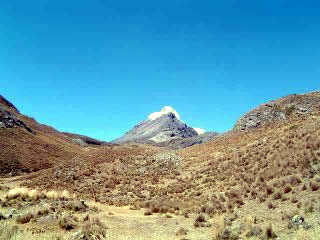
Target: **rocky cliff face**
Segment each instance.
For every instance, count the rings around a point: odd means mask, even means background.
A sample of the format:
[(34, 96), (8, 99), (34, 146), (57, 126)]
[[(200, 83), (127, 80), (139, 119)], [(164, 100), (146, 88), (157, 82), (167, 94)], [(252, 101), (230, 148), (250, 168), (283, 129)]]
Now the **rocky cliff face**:
[(311, 114), (316, 111), (320, 111), (320, 92), (312, 92), (314, 93), (302, 94), (303, 95), (293, 94), (285, 97), (262, 105), (251, 111), (242, 116), (237, 122), (233, 130), (243, 130), (260, 127), (261, 126), (270, 123), (287, 120), (291, 117)]

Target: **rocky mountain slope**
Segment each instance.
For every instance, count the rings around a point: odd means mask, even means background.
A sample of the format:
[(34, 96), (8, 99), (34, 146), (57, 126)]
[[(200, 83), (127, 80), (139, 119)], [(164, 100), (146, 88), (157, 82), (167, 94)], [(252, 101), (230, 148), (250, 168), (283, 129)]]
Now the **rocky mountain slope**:
[(244, 130), (258, 127), (264, 125), (276, 122), (283, 121), (295, 116), (304, 116), (320, 110), (320, 92), (312, 92), (312, 93), (297, 95), (299, 94), (294, 94), (263, 104), (251, 111), (247, 113), (238, 120), (233, 130)]
[[(175, 148), (185, 147), (200, 143), (209, 139), (213, 136), (217, 135), (216, 133), (204, 135), (203, 137), (199, 137), (206, 131), (198, 128), (194, 128), (190, 127), (181, 120), (179, 114), (172, 107), (166, 106), (160, 112), (156, 112), (149, 115), (147, 119), (141, 123), (137, 125), (123, 136), (113, 141), (114, 143), (118, 143), (135, 142), (142, 143), (153, 144), (157, 146), (169, 146)], [(204, 137), (210, 135), (210, 138)]]

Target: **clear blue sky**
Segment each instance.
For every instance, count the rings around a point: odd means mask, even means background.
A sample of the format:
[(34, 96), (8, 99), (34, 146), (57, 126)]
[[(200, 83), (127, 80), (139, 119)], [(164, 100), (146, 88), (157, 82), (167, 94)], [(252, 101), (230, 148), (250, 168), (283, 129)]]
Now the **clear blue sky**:
[(105, 140), (111, 140), (119, 136), (146, 117), (150, 112), (159, 111), (164, 105), (171, 105), (178, 111), (185, 122), (192, 126), (221, 132), (230, 129), (242, 114), (262, 103), (292, 93), (302, 93), (319, 89), (320, 77), (320, 2), (315, 0), (264, 0), (260, 1), (252, 0), (164, 0), (160, 1), (140, 0), (136, 1), (112, 0), (34, 0), (30, 1), (10, 0), (0, 2), (0, 93), (14, 103), (24, 114), (34, 117), (40, 122), (54, 127), (59, 130), (79, 133)]

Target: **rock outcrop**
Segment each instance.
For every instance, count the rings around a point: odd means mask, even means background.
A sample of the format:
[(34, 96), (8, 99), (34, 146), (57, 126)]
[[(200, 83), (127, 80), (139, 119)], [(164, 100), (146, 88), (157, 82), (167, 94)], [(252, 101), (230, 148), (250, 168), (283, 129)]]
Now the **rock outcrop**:
[(2, 96), (0, 94), (0, 128), (7, 128), (20, 127), (26, 130), (31, 133), (35, 133), (27, 124), (18, 118), (18, 116), (19, 112), (17, 108)]

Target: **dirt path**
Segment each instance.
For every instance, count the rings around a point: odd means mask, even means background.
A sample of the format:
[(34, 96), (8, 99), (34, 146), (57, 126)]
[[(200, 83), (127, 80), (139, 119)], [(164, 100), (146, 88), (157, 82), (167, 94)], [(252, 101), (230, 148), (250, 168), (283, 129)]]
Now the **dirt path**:
[[(127, 207), (115, 207), (94, 203), (89, 203), (98, 207), (101, 211), (99, 214), (100, 219), (106, 224), (108, 228), (107, 233), (108, 239), (116, 239), (131, 240), (135, 239), (144, 240), (154, 239), (158, 240), (169, 239), (175, 240), (184, 238), (188, 239), (207, 240), (212, 238), (212, 229), (208, 228), (195, 228), (193, 225), (195, 216), (190, 216), (190, 218), (186, 218), (182, 216), (169, 215), (173, 218), (169, 218), (165, 215), (156, 214), (149, 216), (144, 216), (144, 210), (131, 210)], [(182, 228), (187, 230), (187, 235), (175, 235)], [(107, 215), (111, 212), (113, 215)]]

